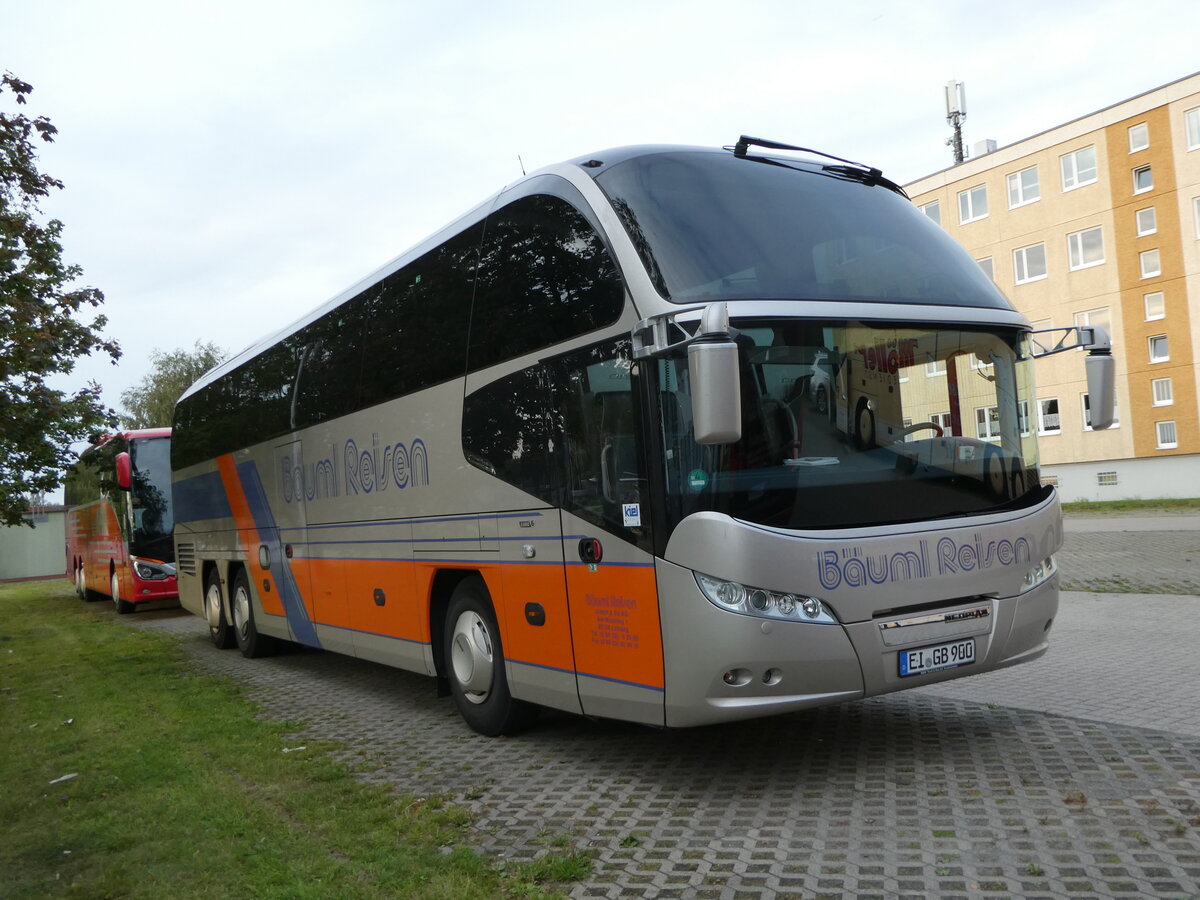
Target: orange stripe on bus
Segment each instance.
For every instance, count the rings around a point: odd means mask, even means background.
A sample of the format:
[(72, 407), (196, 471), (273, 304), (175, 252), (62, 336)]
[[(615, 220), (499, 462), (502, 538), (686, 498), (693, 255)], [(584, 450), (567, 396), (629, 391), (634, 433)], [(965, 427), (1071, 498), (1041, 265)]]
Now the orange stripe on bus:
[(271, 571), (262, 567), (259, 560), (258, 547), (262, 542), (240, 482), (232, 454), (226, 454), (217, 458), (216, 462), (237, 530), (249, 576), (256, 586), (256, 593), (266, 613), (277, 615), (286, 615), (279, 590)]

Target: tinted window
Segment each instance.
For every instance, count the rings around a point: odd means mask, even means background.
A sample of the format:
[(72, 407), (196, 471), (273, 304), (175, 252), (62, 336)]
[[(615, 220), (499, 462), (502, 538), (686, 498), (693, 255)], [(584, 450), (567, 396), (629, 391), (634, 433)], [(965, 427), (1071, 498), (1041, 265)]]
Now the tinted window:
[(362, 343), (364, 328), (364, 312), (369, 294), (378, 289), (369, 289), (366, 295), (360, 295), (336, 308), (301, 330), (295, 337), (304, 347), (292, 418), (293, 427), (302, 428), (351, 412), (358, 408), (359, 386), (363, 358)]
[(493, 382), (464, 399), (462, 442), (465, 455), (470, 463), (549, 503), (555, 503), (556, 489), (560, 481), (554, 468), (557, 457), (551, 453), (556, 444), (549, 430), (550, 409), (543, 366), (538, 365)]
[(486, 224), (472, 316), (469, 364), (472, 371), (580, 335), (616, 321), (624, 304), (621, 278), (600, 237), (582, 213), (564, 199), (546, 194), (537, 194), (517, 200), (490, 215)]
[(361, 405), (373, 405), (465, 374), (468, 325), (478, 250), (483, 224), (471, 228), (383, 280), (367, 301), (366, 327), (363, 336), (364, 360)]
[(806, 299), (893, 302), (1008, 308), (1008, 302), (955, 241), (901, 196), (882, 186), (871, 186), (803, 164), (777, 164), (715, 152), (677, 152), (632, 158), (601, 171), (596, 180), (609, 197), (659, 292), (674, 302), (695, 303), (723, 299)]

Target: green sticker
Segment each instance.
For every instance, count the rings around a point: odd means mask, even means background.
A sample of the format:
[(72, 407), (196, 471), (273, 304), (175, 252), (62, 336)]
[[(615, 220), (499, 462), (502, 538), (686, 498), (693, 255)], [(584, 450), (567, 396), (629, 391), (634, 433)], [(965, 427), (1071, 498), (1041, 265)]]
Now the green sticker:
[(688, 482), (691, 489), (698, 492), (704, 489), (708, 482), (708, 473), (701, 469), (695, 469), (688, 475)]

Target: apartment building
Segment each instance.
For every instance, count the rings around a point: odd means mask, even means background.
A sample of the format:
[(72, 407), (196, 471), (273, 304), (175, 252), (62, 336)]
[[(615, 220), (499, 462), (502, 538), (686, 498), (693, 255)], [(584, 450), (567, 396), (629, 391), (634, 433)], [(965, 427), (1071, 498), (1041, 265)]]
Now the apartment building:
[(1036, 426), (1044, 475), (1058, 482), (1064, 500), (1200, 497), (1200, 77), (1198, 73), (989, 153), (986, 145), (973, 158), (905, 186), (914, 203), (964, 245), (1013, 303), (1039, 328), (1092, 324), (1105, 326), (1111, 337), (1117, 372), (1117, 422), (1106, 432), (1090, 429), (1082, 350), (1041, 359), (1037, 371)]

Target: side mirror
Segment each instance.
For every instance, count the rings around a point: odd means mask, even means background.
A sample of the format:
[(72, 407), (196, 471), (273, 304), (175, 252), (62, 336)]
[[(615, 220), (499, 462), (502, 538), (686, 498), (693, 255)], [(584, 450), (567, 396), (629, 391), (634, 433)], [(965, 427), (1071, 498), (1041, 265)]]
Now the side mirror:
[(1113, 424), (1114, 416), (1115, 361), (1111, 354), (1093, 351), (1085, 359), (1085, 365), (1091, 426), (1095, 430), (1107, 429)]
[(121, 490), (130, 491), (132, 484), (132, 467), (131, 458), (128, 452), (122, 452), (116, 455), (115, 461), (117, 485)]
[(697, 443), (703, 445), (733, 443), (741, 438), (741, 400), (738, 349), (729, 330), (727, 307), (722, 303), (709, 305), (704, 311), (698, 338), (688, 346), (688, 360), (691, 384), (694, 436)]

